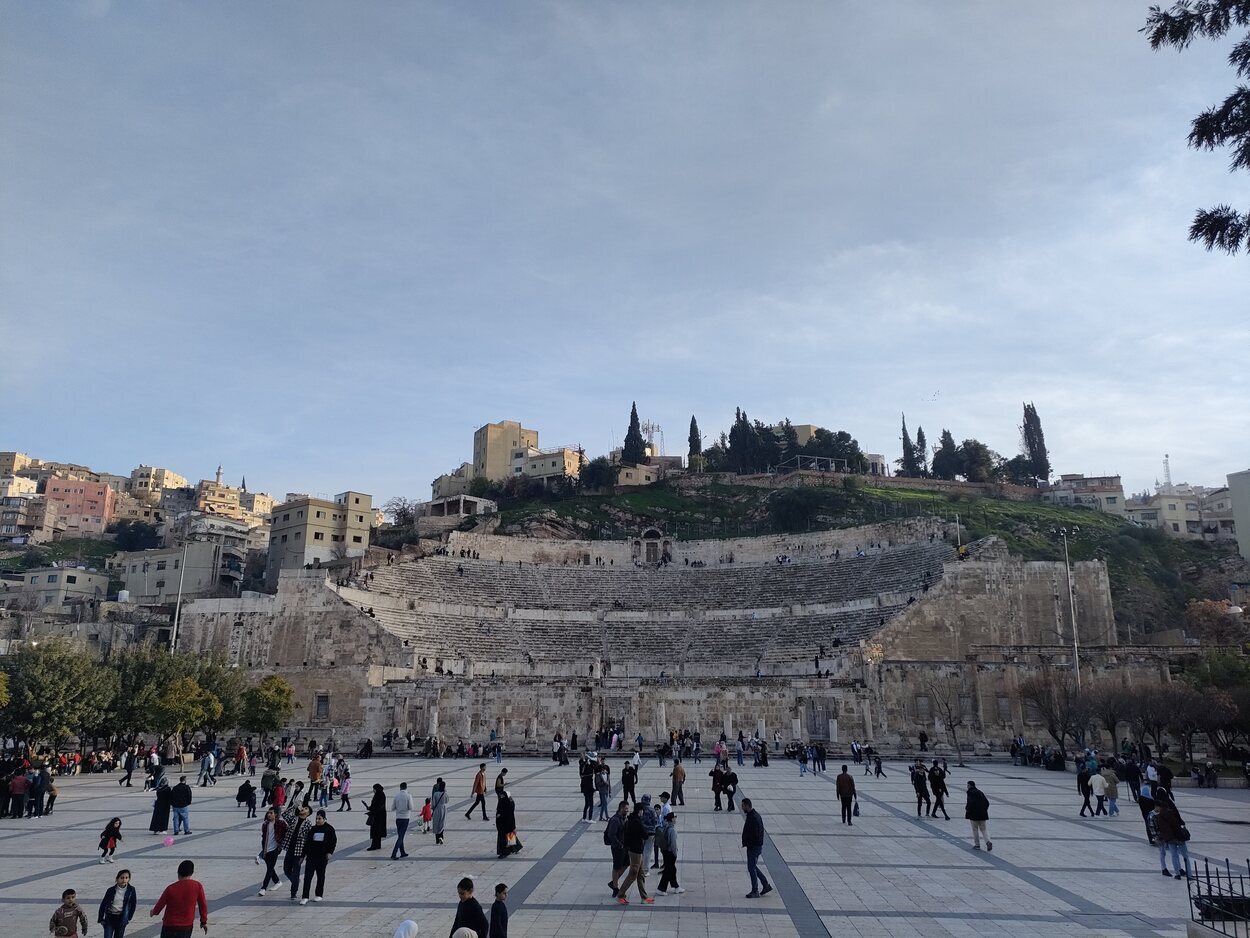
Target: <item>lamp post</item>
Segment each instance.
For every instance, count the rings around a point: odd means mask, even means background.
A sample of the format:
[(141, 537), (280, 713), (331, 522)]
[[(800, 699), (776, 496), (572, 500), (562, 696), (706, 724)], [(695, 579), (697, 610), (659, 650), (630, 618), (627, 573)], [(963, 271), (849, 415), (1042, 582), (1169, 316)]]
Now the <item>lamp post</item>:
[(1066, 528), (1060, 528), (1059, 532), (1064, 542), (1065, 567), (1067, 578), (1073, 634), (1074, 661), (1073, 666), (1077, 688), (1080, 689), (1081, 683), (1079, 649), (1079, 635), (1077, 625), (1076, 610), (1068, 545), (1068, 533)]

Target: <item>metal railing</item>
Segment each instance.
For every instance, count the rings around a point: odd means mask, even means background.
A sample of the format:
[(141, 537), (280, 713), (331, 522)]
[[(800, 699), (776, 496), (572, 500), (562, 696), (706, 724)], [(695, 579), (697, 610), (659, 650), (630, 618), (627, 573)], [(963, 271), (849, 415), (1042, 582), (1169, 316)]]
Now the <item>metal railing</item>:
[(1200, 867), (1197, 862), (1191, 863), (1188, 884), (1191, 920), (1221, 935), (1245, 938), (1250, 935), (1250, 874), (1250, 860), (1245, 868), (1234, 869), (1226, 858), (1223, 867), (1204, 858)]

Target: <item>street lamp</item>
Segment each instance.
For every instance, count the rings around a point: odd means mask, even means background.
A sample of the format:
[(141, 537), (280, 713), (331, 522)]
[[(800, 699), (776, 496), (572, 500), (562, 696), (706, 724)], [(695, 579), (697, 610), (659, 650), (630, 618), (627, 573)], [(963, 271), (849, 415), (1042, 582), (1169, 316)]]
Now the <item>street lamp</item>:
[(1074, 595), (1071, 566), (1069, 557), (1068, 542), (1068, 532), (1066, 527), (1062, 527), (1058, 530), (1064, 542), (1065, 567), (1067, 578), (1073, 634), (1074, 661), (1073, 666), (1077, 688), (1079, 689), (1081, 685), (1079, 650), (1079, 635), (1077, 626), (1076, 609)]

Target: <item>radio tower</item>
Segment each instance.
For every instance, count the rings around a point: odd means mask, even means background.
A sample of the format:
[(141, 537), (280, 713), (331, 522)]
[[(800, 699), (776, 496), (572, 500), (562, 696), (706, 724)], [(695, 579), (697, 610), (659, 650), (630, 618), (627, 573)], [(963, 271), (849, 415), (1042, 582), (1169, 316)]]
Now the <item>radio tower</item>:
[[(649, 420), (641, 422), (640, 427), (641, 432), (646, 440), (653, 456), (664, 456), (664, 441), (663, 432), (661, 426)], [(660, 442), (658, 452), (656, 449), (654, 442), (656, 435), (659, 436)]]
[(1170, 459), (1169, 454), (1165, 453), (1163, 464), (1164, 470), (1164, 494), (1173, 494), (1173, 484), (1170, 469)]

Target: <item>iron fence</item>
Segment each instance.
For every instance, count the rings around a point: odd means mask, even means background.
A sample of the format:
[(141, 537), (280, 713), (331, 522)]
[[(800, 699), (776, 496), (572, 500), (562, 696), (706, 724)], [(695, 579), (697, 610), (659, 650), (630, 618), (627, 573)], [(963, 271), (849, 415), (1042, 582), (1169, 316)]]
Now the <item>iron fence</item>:
[(1196, 862), (1192, 864), (1188, 884), (1191, 920), (1219, 934), (1236, 938), (1250, 938), (1250, 874), (1250, 860), (1245, 869), (1231, 867), (1230, 861), (1225, 860), (1223, 866), (1205, 859), (1200, 866)]

